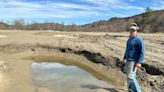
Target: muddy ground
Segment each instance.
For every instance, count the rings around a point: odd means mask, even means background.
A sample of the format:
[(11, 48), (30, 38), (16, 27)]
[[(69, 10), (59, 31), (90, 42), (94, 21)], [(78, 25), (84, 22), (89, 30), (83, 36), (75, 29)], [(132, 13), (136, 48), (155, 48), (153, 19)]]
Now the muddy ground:
[[(31, 65), (35, 60), (54, 59), (54, 58), (60, 61), (68, 62), (72, 62), (76, 65), (84, 66), (89, 69), (92, 74), (99, 79), (106, 81), (116, 86), (116, 89), (99, 88), (93, 89), (85, 89), (85, 92), (109, 92), (107, 91), (116, 92), (126, 92), (126, 77), (122, 70), (122, 66), (117, 63), (122, 59), (124, 53), (126, 41), (128, 38), (128, 33), (108, 33), (100, 32), (102, 33), (84, 32), (53, 32), (31, 31), (26, 32), (22, 31), (0, 31), (0, 92), (52, 92), (45, 88), (41, 87), (37, 87), (33, 84), (31, 72)], [(140, 34), (143, 38), (145, 42), (146, 51), (145, 62), (142, 67), (138, 72), (138, 76), (137, 77), (142, 88), (143, 92), (164, 92), (164, 56), (164, 33), (147, 34), (149, 33)]]

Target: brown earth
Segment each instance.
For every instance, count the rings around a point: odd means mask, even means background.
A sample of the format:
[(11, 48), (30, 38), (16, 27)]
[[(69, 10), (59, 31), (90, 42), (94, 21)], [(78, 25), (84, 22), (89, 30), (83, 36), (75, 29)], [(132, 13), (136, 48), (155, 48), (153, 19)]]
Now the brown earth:
[[(45, 88), (40, 87), (36, 87), (33, 83), (31, 73), (31, 65), (34, 60), (49, 58), (59, 59), (59, 61), (63, 61), (68, 62), (73, 61), (73, 64), (80, 65), (84, 66), (90, 70), (89, 72), (99, 79), (107, 81), (112, 84), (116, 86), (116, 92), (121, 92), (125, 92), (126, 88), (126, 78), (124, 73), (122, 72), (121, 67), (117, 66), (119, 61), (122, 59), (124, 52), (126, 41), (128, 37), (128, 33), (109, 33), (101, 32), (97, 33), (89, 32), (52, 32), (30, 31), (26, 32), (20, 31), (0, 31), (0, 88), (1, 92), (52, 92)], [(164, 90), (164, 59), (163, 54), (164, 56), (164, 40), (163, 33), (157, 33), (155, 34), (140, 34), (143, 38), (145, 42), (146, 51), (145, 62), (142, 69), (138, 71), (138, 78), (144, 92), (163, 92)], [(107, 90), (103, 88), (99, 88), (97, 89), (86, 89), (86, 92), (104, 92), (108, 91), (115, 92), (111, 90)], [(39, 58), (43, 56), (45, 58)]]

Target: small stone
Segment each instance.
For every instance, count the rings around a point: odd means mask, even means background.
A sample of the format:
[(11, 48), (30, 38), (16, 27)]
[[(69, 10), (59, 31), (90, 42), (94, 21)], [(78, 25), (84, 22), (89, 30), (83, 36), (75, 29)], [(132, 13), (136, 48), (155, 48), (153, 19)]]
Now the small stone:
[(31, 48), (31, 51), (35, 51), (35, 49), (33, 48)]
[(153, 82), (151, 80), (150, 82), (150, 86), (155, 86)]

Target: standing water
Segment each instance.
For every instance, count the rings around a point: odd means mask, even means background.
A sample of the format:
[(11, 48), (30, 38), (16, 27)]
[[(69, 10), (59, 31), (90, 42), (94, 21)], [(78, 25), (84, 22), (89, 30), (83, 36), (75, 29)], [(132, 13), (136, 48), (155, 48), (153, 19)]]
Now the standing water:
[[(47, 62), (45, 63), (38, 63), (34, 62), (31, 67), (32, 67), (32, 73), (34, 84), (38, 87), (43, 87), (48, 89), (52, 91), (53, 92), (89, 92), (89, 90), (104, 89), (108, 90), (105, 92), (109, 92), (108, 88), (109, 89), (112, 89), (113, 87), (113, 86), (104, 81), (99, 80), (86, 71), (79, 68), (75, 66), (66, 66), (62, 64), (54, 62), (54, 63)], [(94, 90), (93, 92), (95, 92)]]

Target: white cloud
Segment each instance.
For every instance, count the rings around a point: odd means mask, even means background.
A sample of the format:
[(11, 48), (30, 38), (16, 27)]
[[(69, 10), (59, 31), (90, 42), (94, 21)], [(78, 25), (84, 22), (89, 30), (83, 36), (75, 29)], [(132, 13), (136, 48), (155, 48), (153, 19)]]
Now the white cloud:
[[(94, 4), (93, 6), (89, 5), (73, 3), (57, 2), (46, 3), (44, 4), (37, 2), (39, 3), (24, 2), (26, 1), (20, 0), (1, 0), (0, 3), (0, 17), (3, 18), (25, 18), (23, 17), (30, 18), (67, 18), (86, 17), (92, 17), (97, 15), (98, 16), (120, 16), (118, 17), (124, 16), (128, 16), (130, 13), (137, 14), (137, 12), (141, 12), (144, 11), (145, 7), (142, 7), (128, 4), (127, 2), (122, 2), (126, 0), (78, 0), (78, 1)], [(162, 0), (155, 0), (154, 2), (153, 9), (163, 9), (164, 7), (164, 1)], [(117, 12), (114, 10), (119, 10), (119, 12)], [(125, 12), (124, 14), (122, 14), (123, 10)], [(133, 0), (128, 0), (131, 1), (135, 1)], [(126, 15), (126, 11), (127, 13)]]
[(149, 7), (155, 10), (159, 10), (164, 9), (164, 1), (162, 0), (154, 0), (153, 6)]
[(112, 8), (125, 9), (123, 10), (132, 9), (143, 10), (143, 7), (133, 6), (135, 5), (130, 5), (125, 2), (122, 1), (124, 0), (86, 0), (84, 1), (89, 2), (97, 4), (103, 7), (106, 6), (104, 7)]
[[(43, 5), (43, 4), (38, 3), (34, 3), (18, 1), (11, 1), (9, 2), (0, 2), (0, 13), (1, 13), (0, 17), (7, 18), (29, 18), (27, 17), (31, 18), (35, 17), (40, 18), (67, 18), (82, 17), (89, 16), (102, 15), (106, 16), (112, 13), (113, 14), (111, 11), (110, 13), (108, 8), (100, 6), (94, 6), (82, 5), (70, 3), (48, 3)], [(108, 11), (108, 12), (105, 13), (100, 11)], [(9, 12), (10, 14), (7, 13)]]
[[(99, 10), (102, 8), (99, 9), (99, 7), (90, 7), (88, 10), (88, 6), (75, 4), (58, 3), (50, 3), (46, 4), (42, 5), (44, 4), (34, 3), (13, 1), (11, 2), (0, 2), (0, 11), (1, 15), (0, 16), (3, 17), (15, 17), (13, 18), (18, 17), (41, 17), (46, 18), (50, 17), (65, 18), (80, 16), (84, 16), (94, 14), (99, 14), (97, 10)], [(73, 9), (75, 9), (80, 9), (77, 11)], [(7, 13), (10, 12), (10, 14)]]

